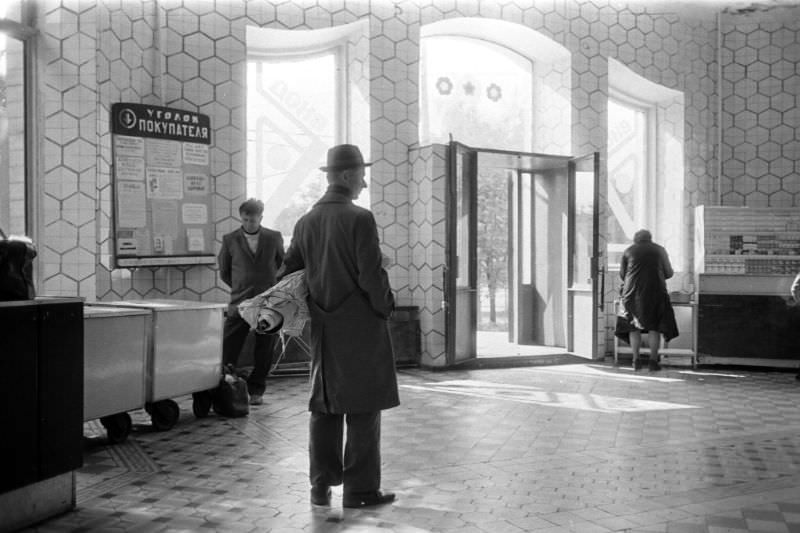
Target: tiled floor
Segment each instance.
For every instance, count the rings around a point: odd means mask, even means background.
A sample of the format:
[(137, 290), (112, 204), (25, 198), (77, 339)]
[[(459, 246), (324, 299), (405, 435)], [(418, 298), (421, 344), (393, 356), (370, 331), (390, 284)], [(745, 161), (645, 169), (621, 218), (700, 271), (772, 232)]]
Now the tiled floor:
[(78, 474), (78, 509), (35, 528), (40, 532), (71, 531), (377, 532), (607, 532), (611, 531), (687, 533), (800, 532), (800, 384), (792, 373), (739, 370), (666, 370), (659, 373), (637, 372), (602, 363), (451, 372), (401, 371), (400, 380), (402, 406), (384, 413), (383, 436), (384, 487), (399, 493), (396, 504), (370, 510), (342, 510), (340, 488), (336, 488), (331, 509), (312, 508), (308, 503), (306, 377), (271, 377), (265, 403), (243, 419), (193, 418), (190, 399), (182, 398), (179, 425), (165, 433), (152, 431), (146, 413), (134, 412), (135, 431), (125, 444), (106, 446), (101, 426), (89, 422), (85, 465)]

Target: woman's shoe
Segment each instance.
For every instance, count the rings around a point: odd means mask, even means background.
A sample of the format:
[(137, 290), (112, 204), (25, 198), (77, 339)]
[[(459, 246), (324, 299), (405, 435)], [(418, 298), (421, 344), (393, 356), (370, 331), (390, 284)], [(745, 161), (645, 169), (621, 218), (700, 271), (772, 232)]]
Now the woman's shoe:
[(633, 367), (634, 371), (638, 371), (642, 369), (642, 363), (640, 359), (634, 359), (633, 362)]
[(649, 370), (652, 371), (659, 371), (662, 369), (658, 360), (652, 360), (650, 361), (649, 362)]

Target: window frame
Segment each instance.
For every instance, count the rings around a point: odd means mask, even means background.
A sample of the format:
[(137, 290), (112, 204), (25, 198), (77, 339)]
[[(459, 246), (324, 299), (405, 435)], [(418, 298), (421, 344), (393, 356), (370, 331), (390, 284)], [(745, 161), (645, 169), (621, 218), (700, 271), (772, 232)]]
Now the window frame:
[[(24, 117), (24, 136), (25, 150), (24, 161), (25, 187), (25, 211), (24, 234), (38, 243), (38, 234), (40, 226), (41, 211), (38, 207), (38, 185), (34, 177), (39, 175), (39, 143), (35, 141), (39, 138), (39, 123), (36, 119), (38, 112), (38, 106), (37, 93), (34, 89), (37, 80), (36, 59), (36, 43), (35, 38), (38, 32), (32, 26), (9, 19), (0, 19), (0, 33), (4, 34), (7, 39), (13, 39), (21, 42), (23, 50), (23, 61), (24, 65), (23, 80), (25, 85), (23, 93)], [(23, 3), (21, 11), (23, 21), (31, 20), (33, 6), (27, 3)]]
[[(315, 30), (298, 37), (297, 41), (293, 44), (290, 38), (281, 40), (281, 45), (261, 44), (246, 48), (245, 74), (257, 63), (262, 62), (263, 68), (269, 68), (270, 62), (277, 63), (299, 62), (320, 58), (333, 57), (333, 88), (332, 92), (333, 114), (332, 143), (339, 144), (350, 141), (353, 126), (350, 119), (353, 107), (350, 82), (351, 77), (348, 66), (350, 61), (349, 44), (351, 32), (344, 34), (338, 29), (333, 38), (318, 33), (316, 37), (310, 34), (326, 30)], [(245, 175), (249, 177), (250, 171), (249, 166), (251, 141), (249, 128), (246, 123), (244, 130), (245, 152)], [(249, 190), (249, 178), (245, 178), (245, 196), (251, 196), (255, 194)], [(248, 107), (247, 90), (245, 90), (245, 112), (249, 118)], [(287, 35), (291, 33), (287, 30), (275, 30)], [(266, 194), (259, 198), (266, 202)], [(368, 203), (370, 199), (367, 194), (365, 199)], [(369, 176), (365, 176), (365, 181), (369, 182)], [(285, 240), (292, 235), (284, 235)]]
[[(334, 56), (335, 82), (333, 99), (336, 105), (334, 115), (336, 123), (334, 129), (334, 140), (336, 144), (344, 143), (344, 139), (349, 138), (349, 123), (347, 119), (350, 114), (351, 100), (348, 89), (349, 75), (347, 67), (348, 61), (347, 45), (341, 41), (320, 46), (289, 48), (282, 50), (263, 50), (247, 51), (246, 58), (246, 68), (249, 68), (251, 61), (261, 59), (266, 61), (275, 60), (297, 61), (322, 57), (330, 53)], [(245, 110), (247, 107), (247, 102), (245, 102)]]
[[(657, 226), (659, 217), (657, 192), (658, 188), (657, 164), (658, 158), (657, 127), (657, 102), (644, 99), (613, 87), (609, 86), (609, 101), (613, 100), (619, 105), (643, 112), (645, 122), (644, 131), (645, 138), (644, 145), (644, 177), (637, 203), (636, 214), (638, 225), (643, 228), (653, 228)], [(619, 271), (620, 264), (608, 262), (609, 271)], [(610, 258), (610, 250), (606, 249), (607, 254)]]

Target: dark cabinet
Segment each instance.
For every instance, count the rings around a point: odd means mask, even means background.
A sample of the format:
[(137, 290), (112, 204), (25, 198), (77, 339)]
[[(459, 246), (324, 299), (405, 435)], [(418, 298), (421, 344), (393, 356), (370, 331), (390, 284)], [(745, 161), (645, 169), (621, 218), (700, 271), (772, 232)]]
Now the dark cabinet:
[(697, 349), (699, 354), (725, 358), (750, 358), (780, 360), (797, 360), (800, 343), (800, 307), (794, 304), (788, 296), (768, 295), (700, 294), (698, 309), (698, 334)]
[(0, 494), (15, 489), (77, 469), (82, 465), (83, 409), (83, 301), (78, 298), (43, 298), (35, 300), (16, 302), (0, 302), (0, 417), (0, 457), (7, 458), (0, 463)]
[(419, 313), (419, 308), (416, 306), (397, 306), (395, 309), (389, 322), (389, 326), (397, 367), (419, 366), (421, 355), (421, 337)]

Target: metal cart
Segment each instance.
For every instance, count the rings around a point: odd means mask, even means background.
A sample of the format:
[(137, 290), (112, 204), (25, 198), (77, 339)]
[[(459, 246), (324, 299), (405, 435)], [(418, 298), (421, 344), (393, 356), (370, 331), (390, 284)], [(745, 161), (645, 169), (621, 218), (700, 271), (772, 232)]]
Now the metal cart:
[(110, 443), (119, 443), (125, 441), (131, 432), (132, 422), (128, 411), (142, 408), (145, 403), (145, 370), (152, 313), (148, 310), (108, 306), (96, 307), (84, 305), (84, 421), (99, 419), (106, 431)]
[(192, 394), (194, 415), (200, 418), (207, 416), (212, 406), (212, 390), (217, 387), (221, 374), (221, 353), (223, 317), (227, 304), (179, 300), (153, 299), (96, 303), (91, 305), (144, 309), (151, 312), (151, 325), (149, 330), (145, 374), (145, 409), (150, 416), (153, 426), (159, 430), (169, 430), (178, 422), (179, 408), (173, 397)]

